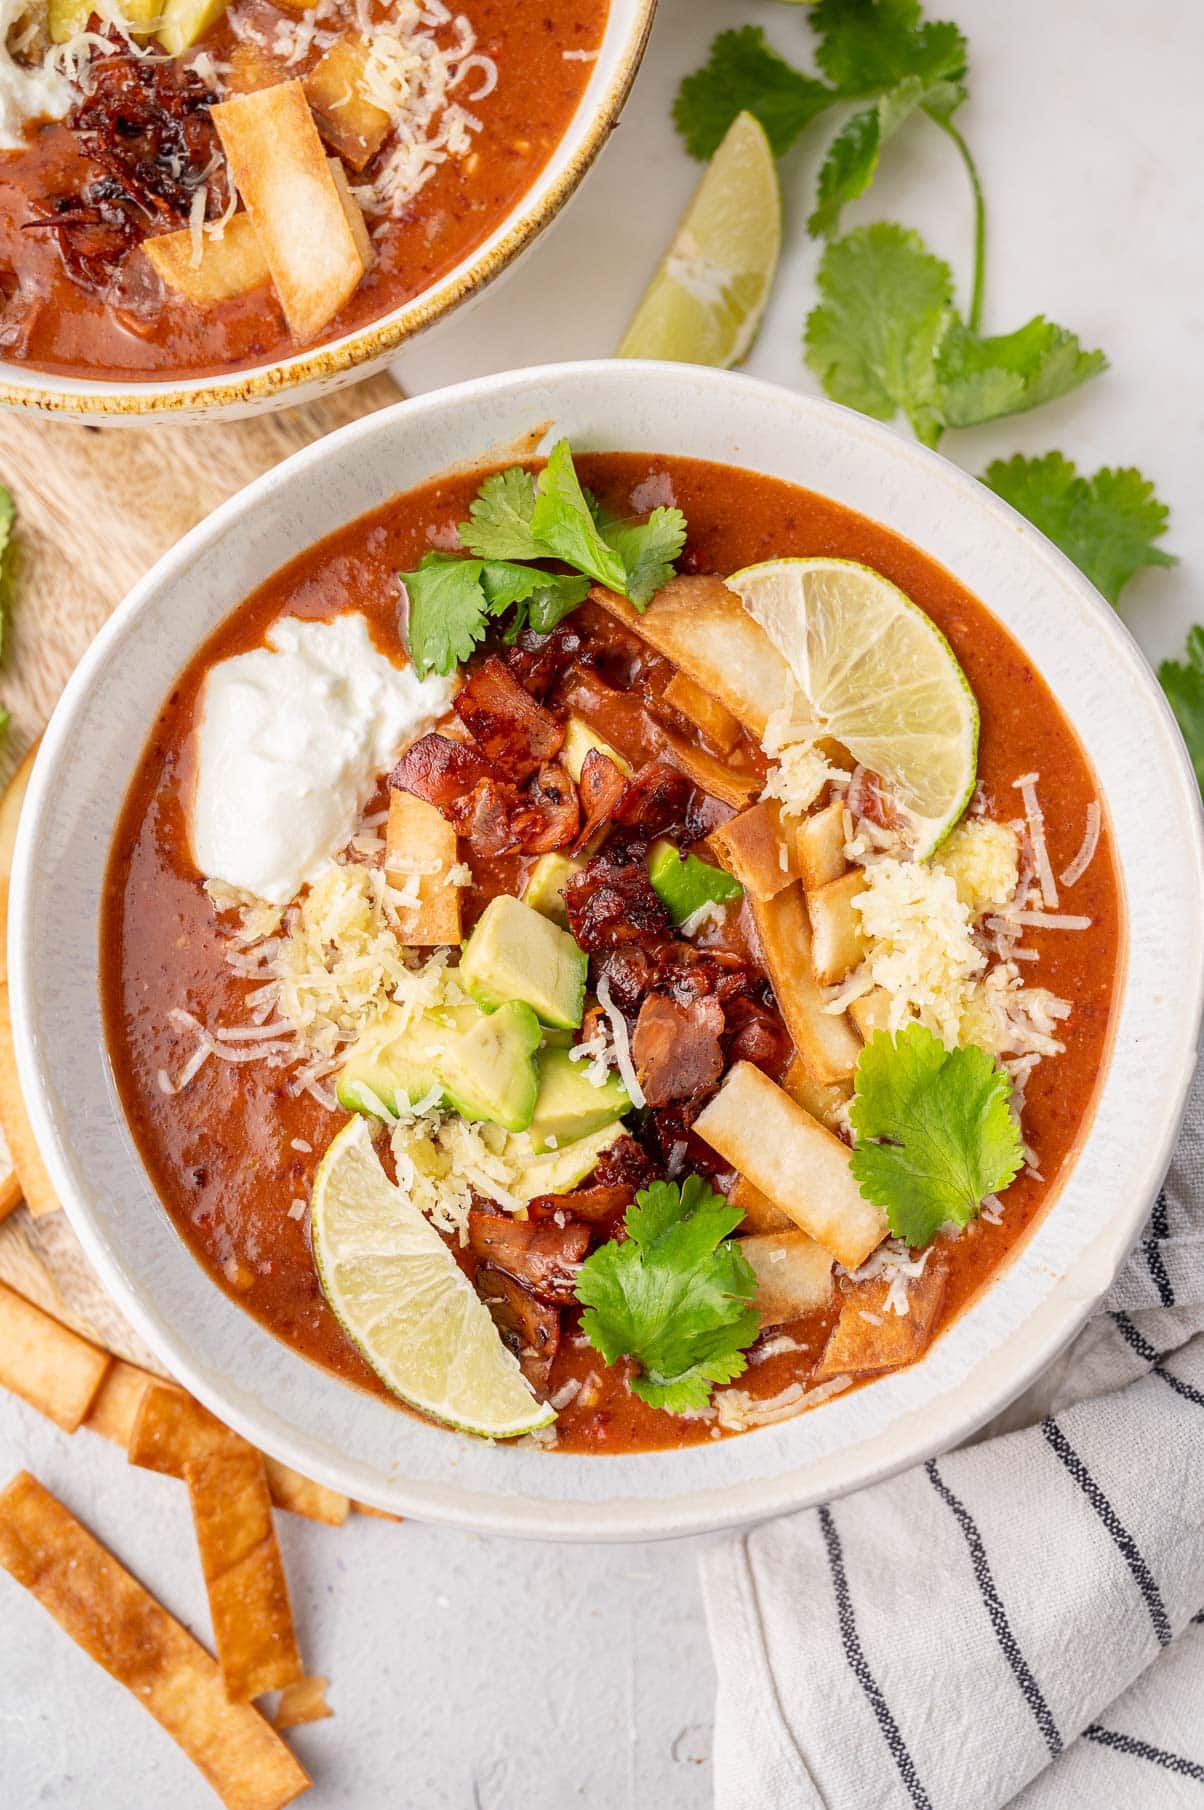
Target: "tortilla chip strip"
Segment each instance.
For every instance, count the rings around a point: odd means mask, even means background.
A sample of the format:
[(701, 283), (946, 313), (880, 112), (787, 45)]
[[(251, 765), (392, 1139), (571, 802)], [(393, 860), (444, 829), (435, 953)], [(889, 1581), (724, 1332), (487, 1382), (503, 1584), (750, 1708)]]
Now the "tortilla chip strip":
[(321, 137), (354, 171), (361, 172), (384, 141), (393, 124), (389, 114), (365, 97), (364, 84), (369, 62), (368, 45), (358, 36), (340, 36), (323, 54), (302, 82)]
[(398, 908), (400, 941), (412, 946), (458, 945), (461, 939), (461, 889), (449, 883), (448, 874), (459, 858), (457, 833), (433, 805), (406, 792), (391, 789), (386, 834), (385, 870), (390, 887), (402, 890), (413, 878), (417, 880), (418, 905), (412, 909)]
[(281, 1810), (309, 1786), (309, 1776), (255, 1708), (228, 1701), (218, 1666), (199, 1644), (35, 1478), (23, 1471), (0, 1494), (0, 1564), (24, 1586), (89, 1656), (126, 1687), (186, 1753), (229, 1810)]
[(281, 1689), (304, 1676), (284, 1570), (271, 1515), (271, 1504), (263, 1456), (246, 1444), (241, 1450), (216, 1450), (184, 1466), (211, 1614), (217, 1655), (230, 1700), (247, 1701), (266, 1691)]
[(780, 1084), (796, 1103), (831, 1130), (837, 1130), (842, 1122), (841, 1110), (853, 1095), (853, 1081), (848, 1079), (829, 1084), (817, 1082), (797, 1054), (792, 1057)]
[(792, 1230), (752, 1235), (740, 1238), (738, 1248), (753, 1268), (758, 1284), (754, 1305), (759, 1313), (762, 1328), (777, 1326), (803, 1317), (827, 1304), (833, 1289), (832, 1258), (824, 1248), (802, 1231)]
[(740, 737), (740, 724), (733, 714), (706, 690), (683, 672), (677, 671), (662, 693), (663, 701), (694, 725), (715, 750), (721, 753), (729, 753)]
[(641, 615), (625, 599), (600, 586), (591, 587), (590, 597), (715, 697), (760, 741), (771, 714), (789, 704), (793, 685), (789, 669), (763, 631), (719, 577), (687, 576), (672, 578), (657, 593)]
[(731, 1205), (740, 1209), (746, 1216), (736, 1232), (758, 1234), (796, 1230), (794, 1219), (780, 1209), (743, 1176), (738, 1175), (730, 1190), (728, 1198)]
[(334, 1714), (326, 1699), (327, 1678), (317, 1675), (305, 1676), (285, 1687), (281, 1694), (272, 1720), (275, 1728), (280, 1731), (330, 1717)]
[(862, 1045), (846, 1015), (833, 1015), (826, 1010), (827, 997), (812, 973), (810, 925), (798, 883), (781, 890), (772, 900), (749, 899), (766, 968), (780, 1010), (803, 1065), (813, 1078), (826, 1086), (846, 1080), (854, 1073)]
[(333, 1527), (343, 1525), (350, 1511), (351, 1503), (347, 1496), (306, 1478), (296, 1471), (265, 1454), (264, 1459), (272, 1502), (275, 1507)]
[(899, 1316), (887, 1307), (889, 1281), (881, 1276), (856, 1285), (848, 1291), (838, 1319), (811, 1380), (821, 1381), (840, 1375), (867, 1376), (899, 1368), (914, 1362), (929, 1345), (945, 1290), (945, 1272), (930, 1263), (920, 1276), (907, 1282), (908, 1314)]
[(226, 155), (231, 175), (250, 215), (292, 336), (300, 343), (310, 341), (330, 323), (358, 286), (366, 267), (337, 190), (301, 83), (296, 80), (230, 98), (210, 110)]
[(73, 1433), (85, 1418), (111, 1362), (110, 1356), (4, 1285), (0, 1283), (0, 1384), (24, 1399), (66, 1431)]
[(725, 760), (710, 753), (661, 725), (657, 725), (656, 736), (671, 762), (707, 794), (720, 800), (737, 811), (744, 811), (761, 788), (762, 782), (756, 774), (735, 769)]
[(9, 884), (19, 815), (37, 750), (36, 742), (21, 761), (0, 801), (0, 1118), (22, 1195), (31, 1214), (36, 1217), (59, 1209), (59, 1203), (41, 1158), (24, 1105), (13, 1042), (7, 967), (7, 928)]
[(13, 1168), (0, 1181), (0, 1222), (4, 1219), (21, 1203), (22, 1197), (20, 1181)]
[(844, 821), (846, 808), (843, 799), (835, 798), (826, 806), (803, 819), (796, 830), (796, 853), (799, 872), (806, 892), (814, 891), (844, 875), (849, 865), (844, 853), (845, 841)]
[(227, 221), (220, 237), (202, 237), (200, 259), (196, 259), (192, 231), (182, 230), (146, 239), (141, 248), (164, 283), (200, 306), (210, 306), (248, 293), (271, 280), (269, 268), (249, 212), (237, 212)]
[(762, 799), (710, 834), (708, 841), (721, 865), (739, 880), (746, 893), (763, 901), (772, 898), (798, 877), (790, 837), (783, 834), (779, 806), (775, 800)]
[(353, 1501), (352, 1505), (356, 1512), (367, 1517), (376, 1518), (400, 1524), (404, 1518), (399, 1515), (359, 1501)]

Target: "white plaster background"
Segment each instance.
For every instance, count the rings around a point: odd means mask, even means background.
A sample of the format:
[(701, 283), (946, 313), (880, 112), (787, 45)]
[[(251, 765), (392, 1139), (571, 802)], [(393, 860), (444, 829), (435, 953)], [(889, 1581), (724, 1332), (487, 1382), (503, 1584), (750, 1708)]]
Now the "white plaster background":
[[(339, 1531), (278, 1516), (304, 1649), (313, 1667), (330, 1675), (336, 1719), (296, 1732), (296, 1747), (316, 1779), (306, 1810), (700, 1810), (710, 1802), (708, 1743), (714, 1681), (696, 1580), (696, 1543), (604, 1549), (518, 1544), (354, 1517)], [(1138, 463), (1171, 505), (1179, 570), (1138, 578), (1123, 611), (1151, 658), (1178, 651), (1189, 623), (1204, 620), (1204, 516), (1198, 500), (1204, 460), (1204, 259), (1199, 174), (1204, 158), (1199, 79), (1204, 63), (1204, 11), (1192, 0), (1010, 0), (953, 0), (928, 10), (957, 17), (972, 42), (972, 98), (960, 119), (980, 161), (990, 211), (986, 329), (1007, 330), (1042, 310), (1109, 352), (1113, 369), (1076, 396), (1031, 416), (946, 438), (942, 450), (972, 470), (1009, 451), (1061, 449), (1088, 471), (1103, 463)], [(700, 62), (714, 30), (749, 20), (764, 24), (782, 51), (809, 43), (804, 16), (765, 0), (663, 0), (646, 62), (617, 134), (575, 201), (529, 259), (476, 308), (414, 346), (397, 368), (411, 391), (514, 364), (604, 353), (615, 341), (698, 175), (672, 134), (667, 107), (680, 75)], [(0, 1577), (0, 1805), (5, 1810), (210, 1810), (213, 1795), (148, 1717), (64, 1638), (26, 1595)], [(170, 1480), (128, 1470), (116, 1449), (82, 1432), (70, 1440), (14, 1399), (0, 1394), (0, 1480), (24, 1464), (64, 1498), (204, 1640), (209, 1630), (184, 1490)], [(964, 178), (947, 144), (920, 121), (893, 147), (875, 190), (847, 219), (895, 218), (918, 227), (965, 283), (970, 237)], [(787, 234), (783, 270), (750, 371), (791, 386), (815, 388), (800, 358), (801, 325), (812, 297), (816, 253), (803, 230), (823, 126), (784, 165)]]

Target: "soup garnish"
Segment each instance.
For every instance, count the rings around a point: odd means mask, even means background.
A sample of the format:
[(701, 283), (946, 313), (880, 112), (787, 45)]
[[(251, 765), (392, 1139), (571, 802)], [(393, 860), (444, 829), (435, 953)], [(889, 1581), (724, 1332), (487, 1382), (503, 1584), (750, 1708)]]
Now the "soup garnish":
[[(122, 1093), (156, 1185), (206, 1263), (271, 1327), (306, 1352), (458, 1429), (594, 1452), (686, 1443), (770, 1423), (915, 1359), (1015, 1246), (1071, 1160), (1105, 1052), (1119, 944), (1119, 899), (1108, 834), (1089, 768), (1045, 687), (984, 608), (904, 542), (823, 500), (748, 472), (644, 455), (574, 456), (562, 440), (544, 465), (436, 481), (310, 551), (234, 615), (178, 684), (132, 790), (111, 866), (105, 937), (109, 1029)], [(253, 745), (226, 726), (237, 699)]]

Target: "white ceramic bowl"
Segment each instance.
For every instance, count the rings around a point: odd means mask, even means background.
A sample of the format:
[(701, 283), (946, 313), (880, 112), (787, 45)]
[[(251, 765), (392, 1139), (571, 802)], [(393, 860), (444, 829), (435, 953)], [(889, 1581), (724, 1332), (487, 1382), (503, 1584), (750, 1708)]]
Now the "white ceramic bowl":
[[(679, 1534), (757, 1519), (849, 1491), (958, 1442), (1009, 1401), (1063, 1346), (1105, 1290), (1146, 1215), (1169, 1158), (1195, 1056), (1202, 983), (1204, 890), (1199, 796), (1172, 718), (1146, 663), (1117, 616), (1057, 550), (964, 472), (865, 417), (744, 378), (683, 366), (596, 361), (478, 380), (374, 414), (300, 453), (222, 507), (166, 556), (122, 604), (75, 672), (48, 730), (22, 816), (13, 881), (9, 958), (18, 1059), (35, 1132), (55, 1185), (104, 1283), (175, 1376), (264, 1450), (358, 1499), (424, 1518), (515, 1534), (604, 1540)], [(1095, 764), (1123, 871), (1130, 939), (1113, 1052), (1092, 1123), (1070, 1177), (1028, 1243), (919, 1364), (786, 1423), (678, 1453), (582, 1458), (484, 1444), (428, 1425), (342, 1383), (276, 1341), (218, 1289), (188, 1252), (148, 1182), (122, 1115), (106, 1055), (97, 986), (98, 907), (110, 838), (138, 753), (177, 674), (200, 642), (260, 582), (300, 549), (397, 493), (550, 421), (580, 449), (658, 450), (734, 463), (809, 486), (884, 523), (940, 560), (1006, 624), (1050, 683)]]
[(462, 305), (471, 303), (540, 235), (572, 195), (616, 126), (647, 43), (658, 0), (611, 0), (603, 38), (587, 84), (565, 134), (536, 181), (487, 238), (433, 285), (394, 309), (337, 340), (226, 375), (144, 381), (112, 381), (46, 373), (21, 364), (0, 361), (0, 404), (96, 424), (143, 423), (156, 417), (186, 422), (218, 418), (236, 419), (313, 400), (382, 369), (402, 344)]

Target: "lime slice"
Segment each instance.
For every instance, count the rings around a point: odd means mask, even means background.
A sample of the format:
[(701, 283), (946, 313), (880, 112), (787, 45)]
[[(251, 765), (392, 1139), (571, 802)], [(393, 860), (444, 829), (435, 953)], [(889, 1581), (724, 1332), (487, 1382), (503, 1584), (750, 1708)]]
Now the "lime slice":
[(821, 729), (885, 782), (894, 802), (910, 819), (917, 857), (930, 855), (963, 814), (975, 787), (979, 718), (975, 697), (951, 647), (932, 621), (898, 588), (866, 565), (835, 558), (798, 558), (772, 561), (743, 569), (726, 580), (787, 662)]
[(347, 1334), (387, 1386), (411, 1406), (458, 1429), (500, 1439), (522, 1435), (556, 1420), (552, 1409), (537, 1401), (472, 1285), (435, 1229), (388, 1179), (373, 1148), (368, 1122), (357, 1116), (338, 1133), (326, 1151), (315, 1178), (312, 1199), (312, 1242), (318, 1273), (326, 1298)]
[(737, 116), (716, 152), (664, 258), (617, 349), (619, 357), (663, 359), (729, 368), (746, 357), (760, 323), (778, 262), (781, 234), (781, 207), (776, 165), (765, 131), (749, 112)]

